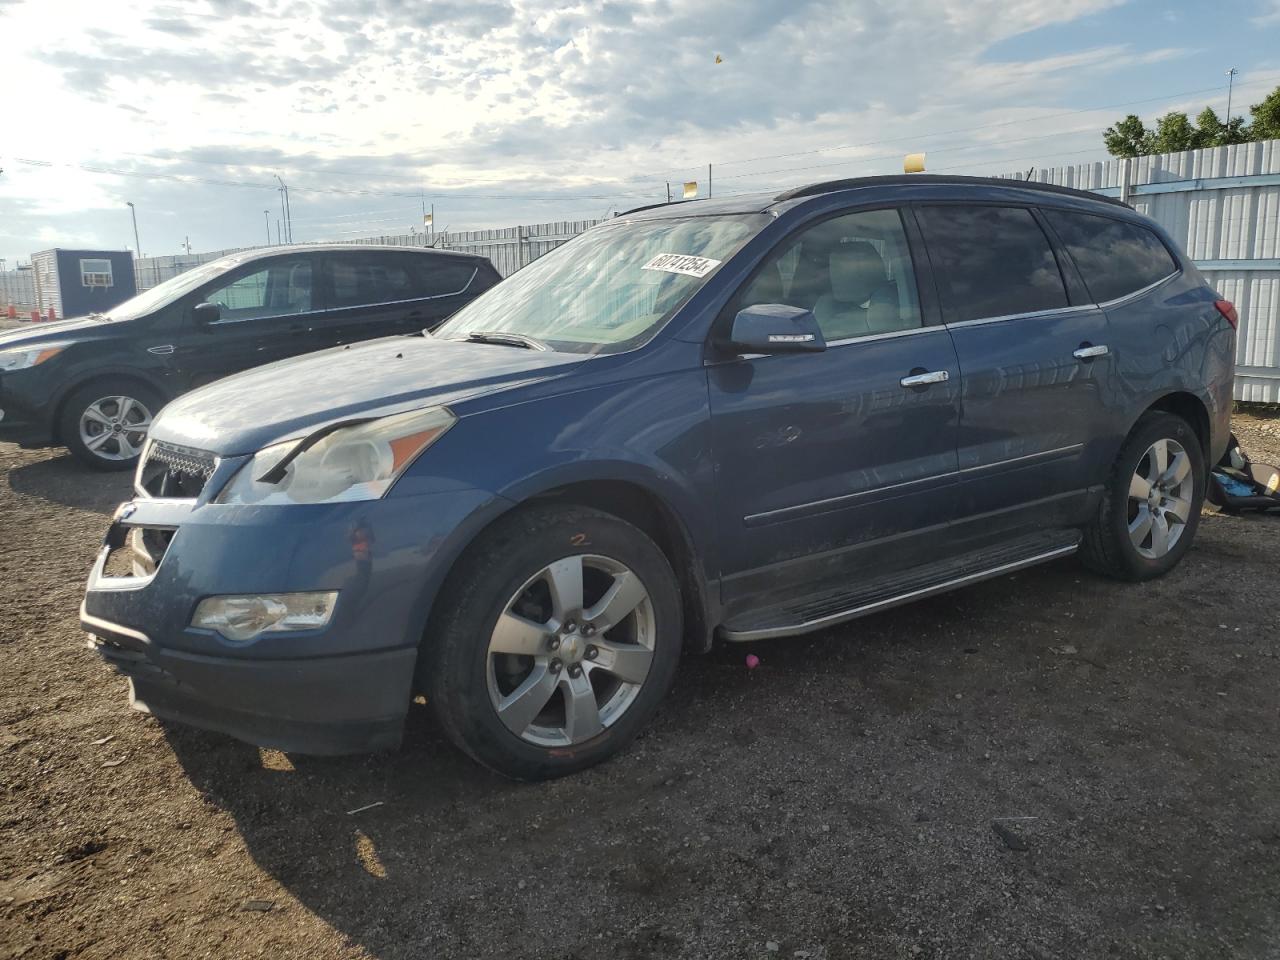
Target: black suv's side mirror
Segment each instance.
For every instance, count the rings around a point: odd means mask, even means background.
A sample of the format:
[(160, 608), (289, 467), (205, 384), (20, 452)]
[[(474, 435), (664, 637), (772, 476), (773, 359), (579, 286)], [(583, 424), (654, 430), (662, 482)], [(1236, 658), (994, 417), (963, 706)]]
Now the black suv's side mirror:
[(743, 353), (777, 354), (782, 353), (819, 352), (826, 350), (825, 339), (813, 313), (807, 309), (781, 304), (759, 304), (746, 307), (737, 313), (733, 321), (730, 338), (731, 346)]
[(220, 304), (213, 302), (203, 302), (195, 305), (193, 309), (193, 315), (196, 326), (202, 328), (218, 323), (221, 317)]

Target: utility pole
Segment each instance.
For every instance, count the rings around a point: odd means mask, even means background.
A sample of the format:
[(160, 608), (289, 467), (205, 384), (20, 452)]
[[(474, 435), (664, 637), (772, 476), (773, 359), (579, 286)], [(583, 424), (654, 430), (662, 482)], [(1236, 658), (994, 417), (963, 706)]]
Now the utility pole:
[(277, 245), (281, 244), (281, 220), (277, 217), (276, 228), (276, 237)]
[(127, 205), (131, 211), (133, 230), (135, 237), (135, 254), (141, 260), (142, 254), (140, 246), (136, 216), (136, 209), (134, 203), (130, 201), (126, 201)]
[(1230, 67), (1226, 73), (1229, 83), (1227, 105), (1227, 110), (1225, 120), (1226, 125), (1229, 127), (1231, 116), (1231, 107), (1234, 77), (1238, 74), (1238, 70), (1234, 67)]
[(191, 246), (188, 235), (184, 237), (184, 242), (182, 245), (187, 255), (190, 256), (191, 252)]
[(712, 164), (708, 163), (708, 173), (707, 184), (708, 188), (707, 195), (709, 200), (712, 196)]
[(266, 242), (269, 247), (271, 244), (271, 236), (270, 225), (269, 210), (264, 209), (264, 219), (266, 227)]
[(666, 181), (666, 191), (667, 197), (666, 201), (669, 205), (671, 202), (671, 196), (670, 181)]
[(282, 218), (285, 225), (285, 236), (288, 242), (292, 242), (291, 224), (289, 207), (288, 202), (288, 193), (286, 185), (280, 176), (276, 173), (275, 177), (280, 184), (278, 191), (280, 194), (281, 202)]

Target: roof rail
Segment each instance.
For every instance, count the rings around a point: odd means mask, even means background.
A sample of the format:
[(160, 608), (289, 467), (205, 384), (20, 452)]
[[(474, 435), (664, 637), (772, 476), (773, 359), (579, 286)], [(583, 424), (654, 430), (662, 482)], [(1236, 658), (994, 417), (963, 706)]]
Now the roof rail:
[(1041, 182), (989, 177), (979, 177), (955, 175), (902, 174), (898, 175), (871, 176), (829, 181), (812, 184), (787, 191), (776, 196), (775, 200), (780, 201), (823, 194), (842, 190), (878, 186), (901, 185), (915, 183), (931, 183), (999, 187), (1029, 190), (1085, 198), (1127, 207), (1121, 200), (1088, 191)]
[(640, 206), (616, 213), (616, 217), (622, 217), (633, 213), (656, 208), (696, 202), (707, 198), (695, 198), (691, 200), (669, 200)]

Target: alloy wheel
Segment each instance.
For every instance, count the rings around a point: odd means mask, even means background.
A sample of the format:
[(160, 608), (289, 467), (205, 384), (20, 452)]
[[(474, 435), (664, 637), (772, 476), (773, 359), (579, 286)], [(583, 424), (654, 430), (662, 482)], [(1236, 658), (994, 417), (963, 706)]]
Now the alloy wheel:
[(139, 400), (126, 396), (107, 396), (94, 401), (82, 412), (79, 423), (80, 440), (93, 455), (103, 460), (114, 461), (131, 460), (139, 455), (152, 421), (152, 412)]
[(487, 644), (487, 681), (491, 704), (506, 728), (529, 744), (545, 747), (574, 745), (593, 738), (617, 721), (632, 706), (653, 665), (656, 622), (653, 603), (641, 579), (622, 563), (602, 555), (577, 555), (553, 561), (528, 580), (504, 606)]
[(1155, 441), (1141, 457), (1130, 481), (1128, 503), (1128, 530), (1131, 541), (1138, 554), (1147, 559), (1161, 559), (1172, 550), (1185, 532), (1194, 500), (1195, 486), (1191, 460), (1183, 446), (1174, 439), (1163, 438)]

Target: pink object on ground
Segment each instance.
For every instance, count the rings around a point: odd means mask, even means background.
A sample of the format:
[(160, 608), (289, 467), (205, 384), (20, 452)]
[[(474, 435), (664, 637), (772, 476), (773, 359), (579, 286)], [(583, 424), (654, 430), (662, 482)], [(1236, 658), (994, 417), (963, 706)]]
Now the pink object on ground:
[(748, 654), (745, 661), (748, 669), (754, 669), (759, 666), (760, 661), (759, 657), (753, 654)]

